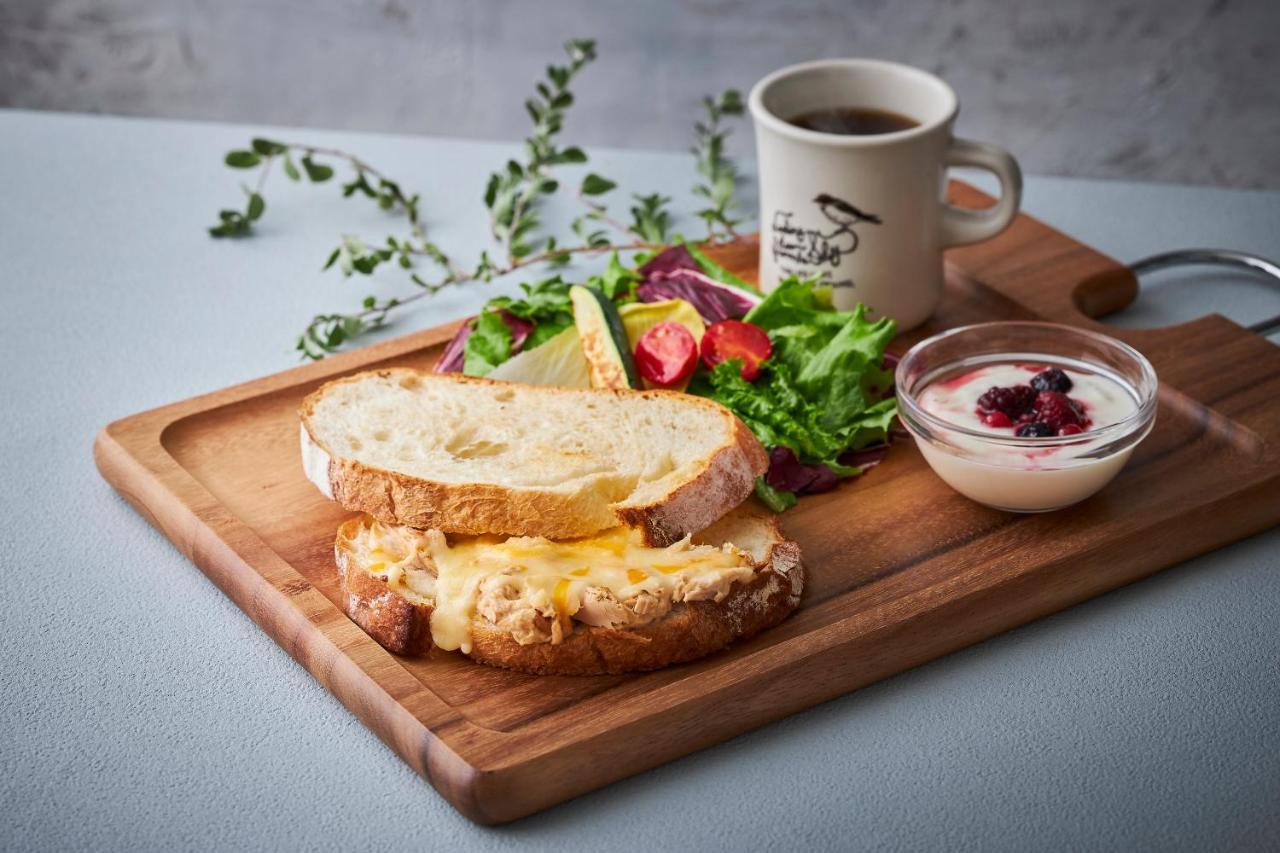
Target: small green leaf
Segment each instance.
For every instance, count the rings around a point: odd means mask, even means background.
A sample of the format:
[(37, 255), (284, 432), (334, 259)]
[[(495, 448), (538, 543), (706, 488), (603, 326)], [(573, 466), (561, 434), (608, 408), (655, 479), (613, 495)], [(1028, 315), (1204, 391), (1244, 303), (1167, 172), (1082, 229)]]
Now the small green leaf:
[(556, 159), (562, 163), (583, 163), (587, 162), (587, 157), (581, 148), (575, 147), (569, 147), (561, 151)]
[(262, 196), (255, 192), (250, 195), (246, 215), (249, 221), (255, 221), (261, 218), (265, 210), (266, 205)]
[(617, 252), (613, 251), (605, 270), (602, 275), (592, 278), (596, 285), (606, 296), (615, 301), (629, 296), (632, 284), (639, 280), (639, 275), (626, 267), (621, 263)]
[(286, 151), (283, 158), (283, 169), (287, 177), (291, 180), (296, 181), (300, 180), (300, 173), (296, 165)]
[(365, 323), (361, 318), (354, 316), (346, 316), (341, 322), (341, 327), (343, 332), (344, 338), (350, 338), (357, 337), (365, 331)]
[(580, 65), (595, 59), (596, 55), (595, 51), (596, 43), (594, 39), (576, 39), (566, 42), (565, 49), (570, 58), (575, 64)]
[(227, 153), (224, 160), (226, 165), (235, 168), (252, 168), (258, 165), (261, 161), (261, 157), (253, 151), (247, 150), (234, 150)]
[(720, 96), (719, 111), (727, 115), (742, 115), (744, 108), (740, 93), (735, 89), (728, 89)]
[(795, 505), (797, 499), (794, 493), (776, 489), (768, 484), (763, 477), (757, 477), (755, 484), (755, 493), (759, 499), (775, 512), (780, 513)]
[(308, 156), (302, 157), (302, 165), (310, 180), (314, 182), (325, 182), (333, 176), (334, 172), (333, 168), (325, 164), (317, 163)]
[(272, 156), (284, 153), (287, 149), (286, 146), (280, 143), (262, 138), (254, 138), (251, 143), (253, 151), (264, 156)]
[(588, 173), (582, 182), (580, 192), (584, 195), (590, 196), (603, 194), (609, 192), (617, 186), (615, 182), (594, 173)]
[(467, 375), (483, 376), (510, 357), (512, 345), (512, 333), (498, 312), (484, 311), (476, 319), (473, 332), (466, 342), (464, 349), (464, 371)]

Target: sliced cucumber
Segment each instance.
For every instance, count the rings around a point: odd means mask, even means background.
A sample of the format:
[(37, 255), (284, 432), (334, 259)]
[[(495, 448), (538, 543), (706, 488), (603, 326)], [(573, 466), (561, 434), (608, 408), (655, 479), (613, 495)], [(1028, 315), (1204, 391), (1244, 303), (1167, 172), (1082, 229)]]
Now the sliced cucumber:
[(574, 320), (580, 340), (582, 353), (587, 358), (592, 387), (623, 389), (641, 389), (643, 385), (635, 365), (624, 325), (613, 302), (600, 291), (591, 287), (575, 285), (570, 288), (569, 293), (573, 308)]

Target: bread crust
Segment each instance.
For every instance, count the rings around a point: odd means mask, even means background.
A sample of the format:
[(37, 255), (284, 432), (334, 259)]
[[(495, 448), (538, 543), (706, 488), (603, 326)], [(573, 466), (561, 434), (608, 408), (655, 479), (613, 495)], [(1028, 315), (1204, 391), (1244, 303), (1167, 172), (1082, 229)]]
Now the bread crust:
[(432, 646), (430, 619), (433, 609), (431, 605), (411, 602), (393, 591), (386, 582), (351, 564), (349, 551), (343, 547), (344, 541), (352, 538), (361, 519), (350, 519), (340, 526), (335, 544), (335, 559), (341, 584), (343, 610), (360, 627), (383, 647), (397, 654), (418, 655), (426, 653)]
[(573, 632), (560, 644), (542, 643), (520, 645), (509, 635), (478, 618), (472, 624), (472, 658), (488, 665), (538, 675), (601, 675), (654, 670), (699, 659), (780, 623), (797, 608), (804, 582), (804, 571), (796, 544), (789, 542), (775, 546), (772, 566), (789, 559), (793, 565), (785, 572), (772, 568), (759, 571), (748, 584), (736, 584), (723, 602), (700, 601), (677, 604), (666, 616), (650, 624), (623, 630), (575, 624)]
[(698, 477), (685, 483), (667, 495), (664, 500), (641, 506), (618, 507), (615, 511), (618, 521), (627, 526), (641, 529), (646, 543), (652, 546), (665, 546), (677, 541), (687, 534), (705, 529), (724, 515), (728, 509), (741, 504), (754, 490), (755, 479), (768, 469), (769, 461), (766, 451), (747, 426), (732, 414), (734, 422), (734, 437), (732, 443), (716, 452)]
[[(677, 392), (594, 389), (593, 394), (652, 398), (667, 395), (678, 396), (683, 404), (706, 407), (732, 422), (732, 438), (708, 457), (700, 469), (662, 499), (638, 506), (614, 503), (606, 508), (582, 495), (535, 489), (517, 489), (489, 483), (444, 483), (410, 476), (337, 455), (317, 440), (309, 425), (317, 400), (334, 385), (361, 380), (365, 372), (328, 382), (304, 399), (300, 409), (302, 454), (307, 475), (324, 494), (351, 511), (367, 513), (381, 522), (458, 534), (538, 535), (554, 539), (583, 538), (619, 524), (640, 529), (648, 545), (662, 547), (707, 526), (747, 498), (753, 491), (755, 478), (768, 469), (768, 456), (756, 438), (735, 415), (715, 402)], [(367, 372), (386, 377), (416, 377), (424, 381), (444, 381), (506, 387), (509, 383), (454, 374), (433, 374), (406, 368), (392, 368)], [(576, 389), (545, 388), (547, 394), (584, 393)]]
[[(629, 629), (601, 628), (574, 622), (573, 631), (560, 643), (545, 642), (522, 645), (477, 614), (472, 623), (472, 659), (492, 666), (534, 674), (579, 675), (617, 674), (656, 669), (701, 658), (779, 623), (798, 607), (806, 578), (798, 544), (784, 538), (771, 517), (756, 516), (768, 543), (754, 559), (758, 571), (748, 583), (735, 583), (725, 599), (681, 603), (655, 622)], [(414, 605), (391, 590), (385, 582), (352, 565), (342, 543), (360, 521), (357, 517), (340, 527), (334, 551), (342, 585), (342, 609), (370, 636), (393, 653), (409, 655), (425, 654), (431, 647), (429, 605)]]

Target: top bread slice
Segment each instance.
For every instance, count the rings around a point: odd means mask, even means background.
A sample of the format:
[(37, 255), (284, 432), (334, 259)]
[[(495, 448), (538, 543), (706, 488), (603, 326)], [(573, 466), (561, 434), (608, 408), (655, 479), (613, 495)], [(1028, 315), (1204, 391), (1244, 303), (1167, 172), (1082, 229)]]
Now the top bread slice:
[(582, 538), (619, 525), (641, 529), (647, 545), (664, 546), (707, 527), (751, 495), (755, 478), (767, 470), (767, 455), (757, 439), (730, 411), (712, 401), (676, 392), (554, 388), (395, 368), (361, 373), (325, 384), (305, 399), (300, 409), (302, 456), (308, 478), (327, 496), (353, 511), (365, 512), (382, 522), (460, 534), (536, 535), (552, 539)]

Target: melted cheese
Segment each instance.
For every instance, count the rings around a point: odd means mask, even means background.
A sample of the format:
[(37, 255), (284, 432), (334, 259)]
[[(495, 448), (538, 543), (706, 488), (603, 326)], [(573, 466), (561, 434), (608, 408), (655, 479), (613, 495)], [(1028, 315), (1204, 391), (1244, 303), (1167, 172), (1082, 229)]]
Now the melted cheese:
[(435, 596), (435, 575), (427, 569), (422, 548), (424, 541), (422, 533), (406, 528), (385, 526), (366, 516), (353, 531), (349, 532), (346, 524), (340, 531), (340, 545), (350, 553), (355, 567), (360, 567), (387, 583), (388, 587), (415, 604), (430, 604)]
[[(588, 539), (553, 541), (538, 537), (497, 538), (492, 536), (447, 538), (438, 532), (386, 527), (366, 518), (352, 544), (366, 570), (385, 578), (398, 593), (407, 590), (421, 596), (430, 585), (435, 603), (430, 624), (434, 643), (443, 649), (471, 651), (471, 626), (486, 580), (502, 577), (499, 587), (521, 607), (530, 608), (550, 622), (566, 621), (579, 612), (586, 589), (603, 588), (620, 602), (650, 593), (670, 602), (725, 597), (733, 582), (749, 580), (755, 571), (746, 555), (733, 546), (692, 545), (688, 538), (666, 548), (645, 547), (637, 531), (619, 528)], [(420, 578), (433, 573), (429, 585)]]

